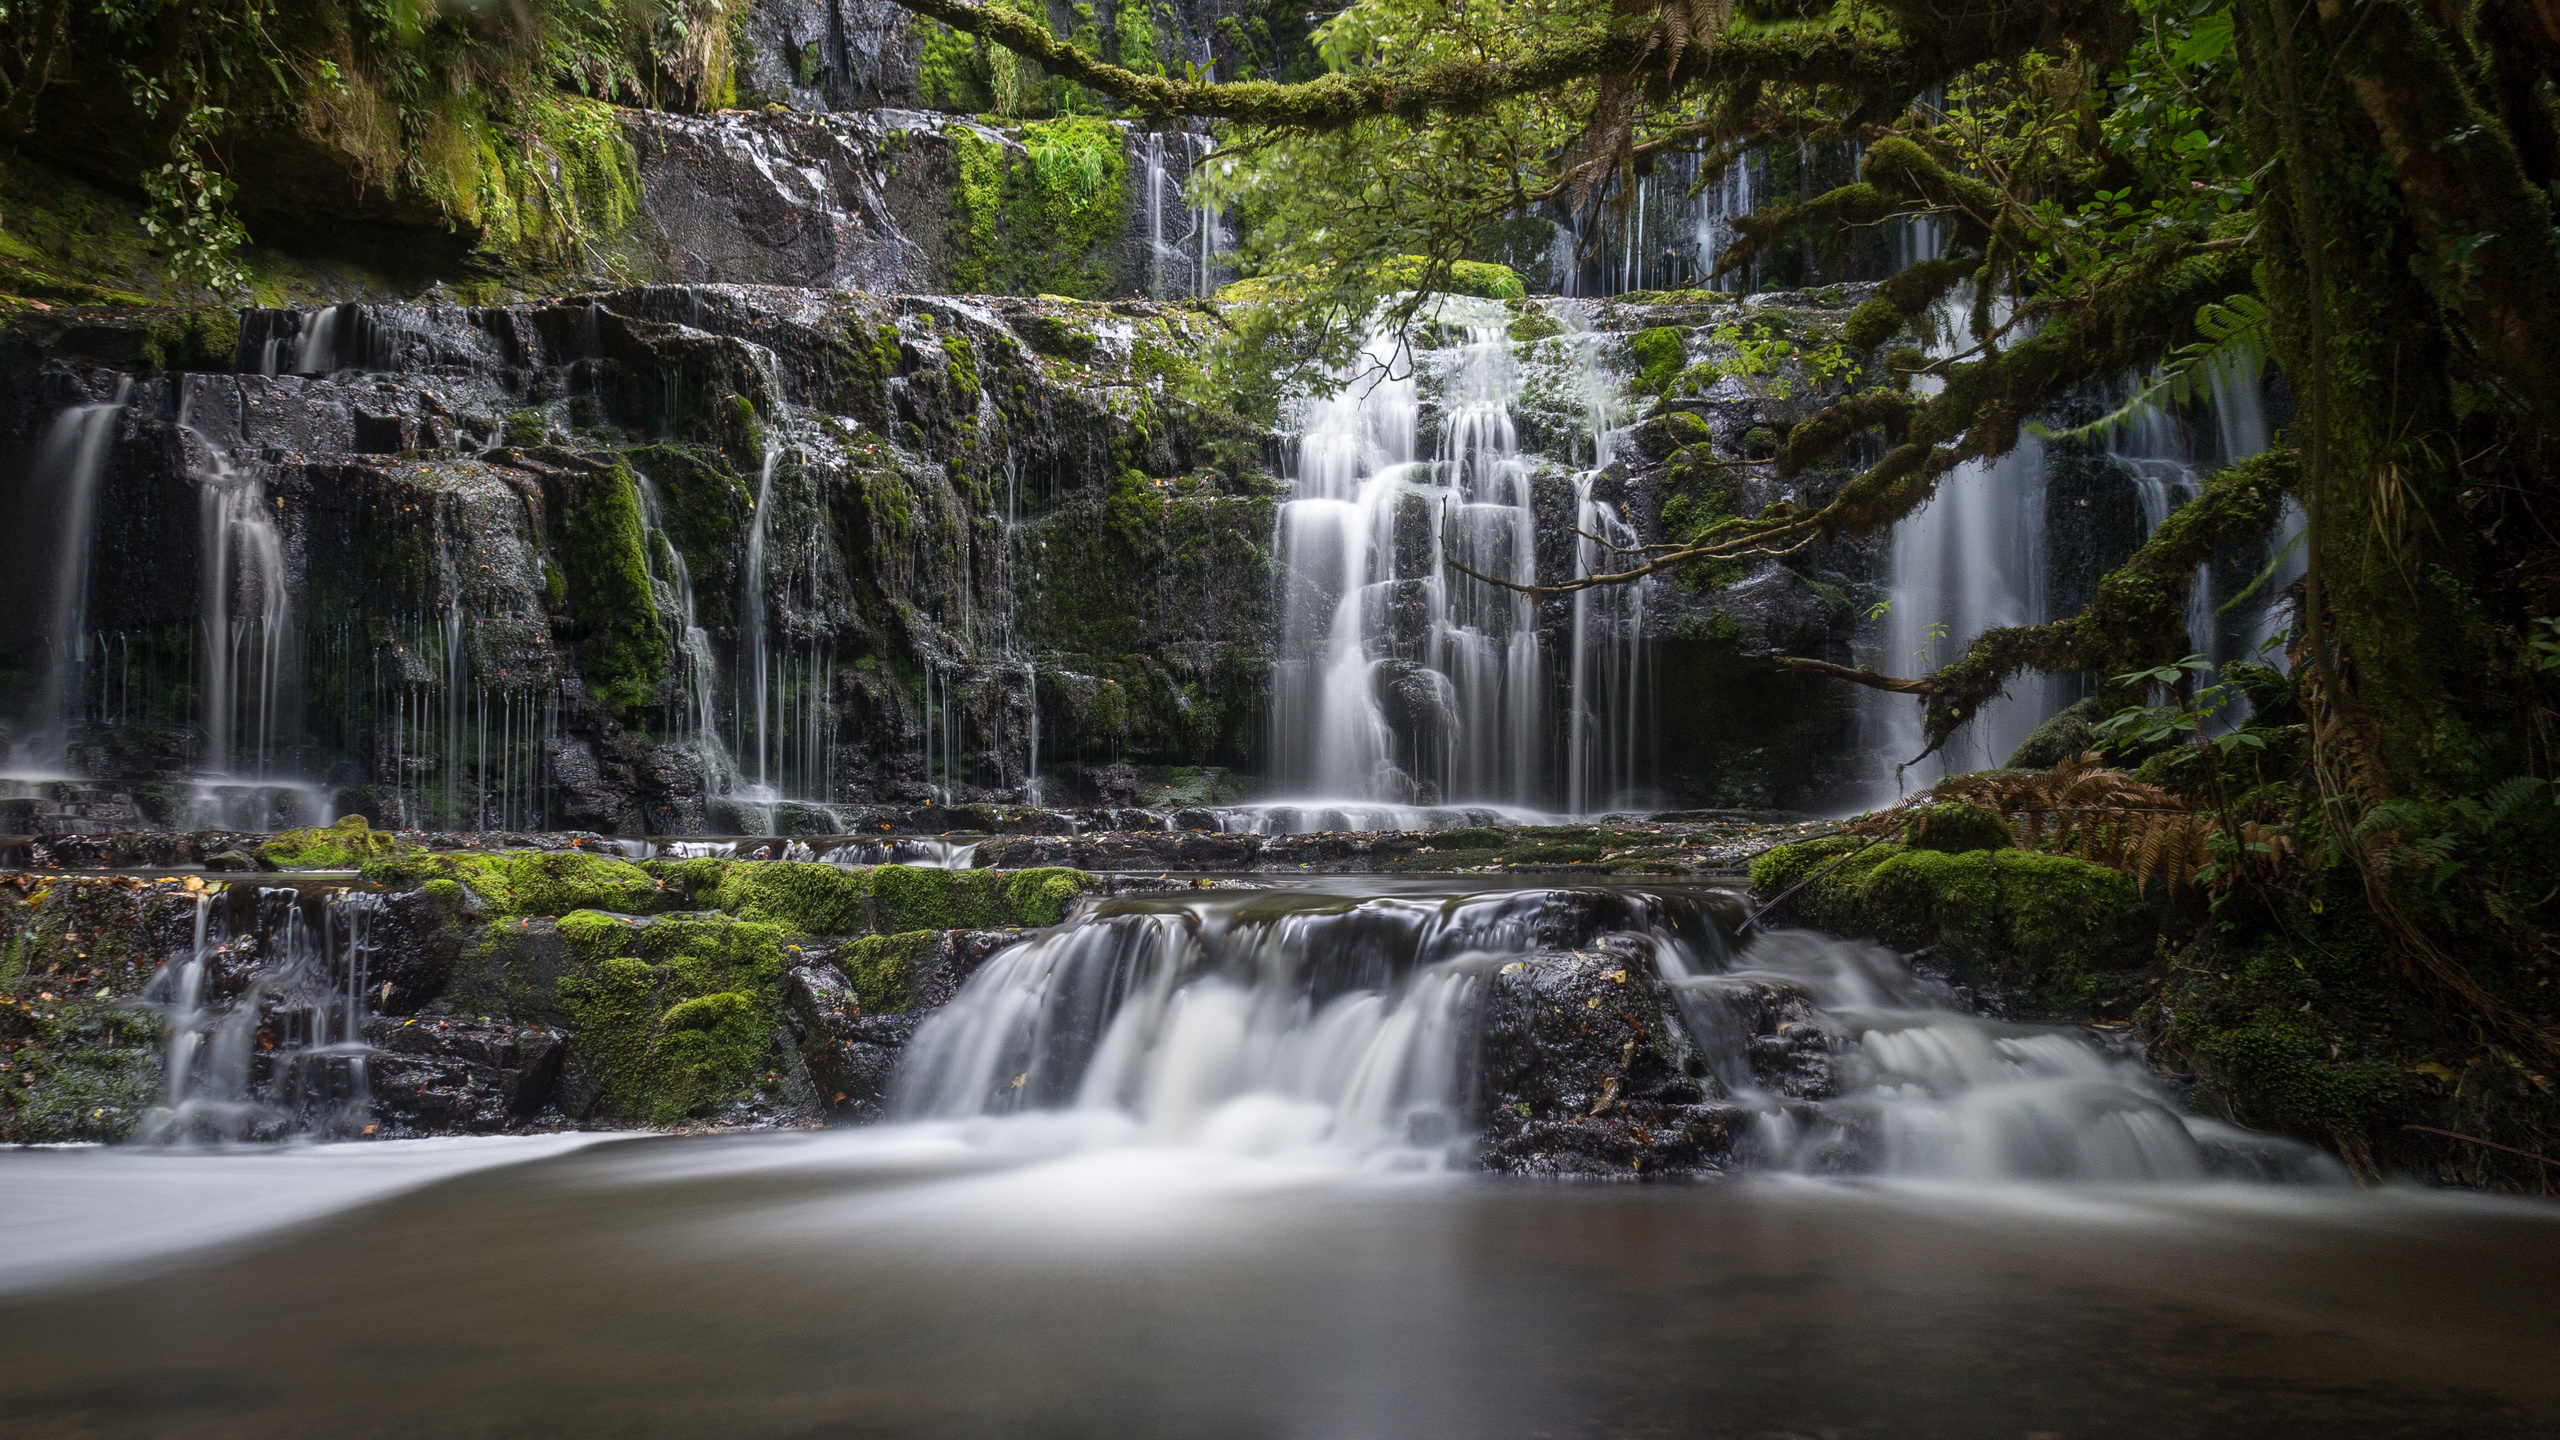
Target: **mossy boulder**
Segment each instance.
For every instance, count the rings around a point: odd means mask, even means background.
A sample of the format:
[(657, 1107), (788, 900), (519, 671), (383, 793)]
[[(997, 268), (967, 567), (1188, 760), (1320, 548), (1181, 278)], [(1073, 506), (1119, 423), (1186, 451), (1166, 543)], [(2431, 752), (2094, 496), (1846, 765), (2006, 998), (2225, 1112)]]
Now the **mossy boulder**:
[(365, 816), (347, 816), (329, 827), (292, 830), (277, 835), (260, 845), (256, 857), (265, 867), (286, 870), (354, 870), (371, 861), (392, 859), (407, 849), (390, 833), (372, 831)]
[(2128, 877), (2115, 870), (2064, 857), (2013, 849), (1977, 849), (1959, 853), (1894, 844), (1870, 845), (1854, 836), (1835, 836), (1777, 848), (1753, 863), (1754, 890), (1771, 898), (1810, 879), (1788, 904), (1787, 919), (1837, 933), (1872, 938), (1903, 950), (1937, 949), (1973, 984), (1998, 980), (2026, 984), (2043, 1007), (2058, 1012), (2085, 1012), (2111, 987), (2101, 978), (2143, 970), (2150, 962), (2157, 934), (2157, 915)]
[(864, 1011), (875, 1013), (891, 1013), (909, 1010), (916, 1001), (918, 972), (943, 941), (946, 932), (929, 930), (863, 938), (837, 951), (834, 957)]
[(412, 852), (366, 863), (366, 878), (389, 885), (422, 885), (439, 879), (456, 881), (480, 907), (501, 916), (560, 916), (583, 908), (629, 914), (650, 914), (671, 908), (682, 897), (632, 861), (574, 851), (436, 855)]
[(1906, 835), (1907, 848), (1955, 854), (2014, 848), (2014, 836), (2007, 822), (1995, 813), (1969, 804), (1950, 802), (1926, 806), (1910, 819)]
[(714, 916), (687, 915), (648, 919), (581, 911), (561, 917), (555, 928), (572, 965), (558, 982), (558, 1007), (576, 1031), (573, 1062), (604, 1116), (658, 1125), (711, 1116), (745, 1101), (787, 1102), (779, 1043), (779, 988), (788, 952), (783, 927)]
[(1640, 370), (1630, 387), (1642, 394), (1658, 396), (1664, 393), (1686, 364), (1686, 347), (1682, 334), (1677, 328), (1665, 326), (1640, 331), (1628, 343)]
[(1011, 871), (904, 866), (842, 867), (824, 864), (707, 859), (657, 864), (650, 867), (672, 893), (744, 920), (775, 924), (796, 935), (888, 935), (930, 930), (1023, 928), (1059, 924), (1068, 903), (1094, 885), (1091, 877), (1073, 869), (1051, 867)]

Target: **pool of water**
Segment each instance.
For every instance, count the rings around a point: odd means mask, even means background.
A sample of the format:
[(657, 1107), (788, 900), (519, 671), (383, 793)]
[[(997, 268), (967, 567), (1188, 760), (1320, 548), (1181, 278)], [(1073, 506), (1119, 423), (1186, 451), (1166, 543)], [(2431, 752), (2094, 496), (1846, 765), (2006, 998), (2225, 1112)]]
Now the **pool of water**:
[(2560, 1206), (2406, 1191), (2230, 1184), (2089, 1186), (1773, 1176), (1653, 1187), (1561, 1184), (1159, 1147), (1107, 1115), (1070, 1111), (822, 1132), (581, 1142), (578, 1137), (220, 1151), (63, 1150), (0, 1152), (0, 1431), (12, 1436), (435, 1436), (1679, 1437), (2540, 1436), (2560, 1433)]

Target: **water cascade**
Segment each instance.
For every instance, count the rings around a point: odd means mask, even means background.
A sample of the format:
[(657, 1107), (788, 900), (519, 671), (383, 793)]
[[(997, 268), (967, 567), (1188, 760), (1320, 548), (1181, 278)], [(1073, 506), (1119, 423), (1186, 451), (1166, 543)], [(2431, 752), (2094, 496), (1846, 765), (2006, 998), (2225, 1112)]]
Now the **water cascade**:
[(1724, 1118), (1730, 1168), (2000, 1179), (2187, 1180), (2209, 1177), (2335, 1178), (2336, 1167), (2310, 1150), (2183, 1114), (2137, 1059), (2103, 1050), (2086, 1031), (1992, 1021), (1956, 1008), (1954, 993), (1876, 945), (1784, 930), (1731, 946), (1712, 897), (1683, 891), (1531, 890), (1394, 895), (1335, 888), (1206, 897), (1117, 899), (993, 957), (919, 1029), (893, 1084), (892, 1113), (912, 1120), (1062, 1111), (1087, 1144), (1145, 1143), (1254, 1154), (1322, 1155), (1370, 1166), (1441, 1168), (1474, 1161), (1489, 1074), (1478, 1056), (1498, 1012), (1523, 1002), (1503, 981), (1525, 967), (1620, 967), (1599, 984), (1626, 984), (1649, 966), (1670, 995), (1664, 1030), (1688, 1055), (1685, 1103)]
[(1503, 331), (1483, 324), (1439, 363), (1440, 445), (1436, 462), (1417, 461), (1423, 378), (1418, 358), (1392, 340), (1373, 340), (1340, 392), (1305, 406), (1299, 418), (1294, 497), (1281, 507), (1278, 548), (1284, 570), (1282, 650), (1275, 663), (1274, 746), (1282, 784), (1303, 794), (1395, 805), (1532, 804), (1541, 799), (1549, 707), (1544, 646), (1528, 596), (1448, 571), (1443, 558), (1524, 584), (1537, 577), (1529, 466), (1518, 451), (1509, 409), (1519, 384)]
[(201, 772), (186, 801), (190, 826), (197, 828), (271, 828), (324, 823), (333, 817), (324, 788), (293, 772), (291, 751), (299, 743), (305, 656), (282, 533), (267, 494), (264, 461), (236, 459), (222, 441), (191, 423), (192, 410), (206, 386), (202, 377), (180, 376), (177, 427), (187, 443), (198, 493), (201, 606), (201, 697), (197, 719)]
[(1187, 131), (1147, 131), (1141, 138), (1142, 189), (1146, 228), (1145, 279), (1147, 293), (1158, 299), (1206, 298), (1216, 293), (1223, 271), (1217, 260), (1228, 244), (1220, 214), (1215, 204), (1191, 206), (1183, 195), (1187, 181), (1215, 148), (1212, 137)]
[(143, 1002), (160, 1013), (168, 1029), (163, 1102), (143, 1124), (146, 1139), (265, 1140), (296, 1132), (344, 1137), (363, 1128), (370, 1097), (364, 1029), (371, 986), (372, 927), (383, 906), (382, 895), (352, 889), (213, 887), (198, 898), (192, 947), (164, 963), (145, 989)]
[[(1579, 814), (1635, 802), (1639, 797), (1639, 767), (1650, 722), (1643, 671), (1646, 581), (1577, 591), (1573, 594), (1564, 797), (1566, 811)], [(1623, 382), (1602, 362), (1602, 337), (1589, 329), (1576, 306), (1558, 305), (1572, 350), (1572, 391), (1583, 412), (1591, 467), (1574, 474), (1575, 524), (1574, 573), (1577, 578), (1625, 569), (1629, 553), (1643, 542), (1622, 507), (1598, 499), (1595, 485), (1615, 460), (1628, 409)]]
[[(1880, 668), (1895, 676), (1920, 677), (1953, 660), (1987, 629), (2040, 623), (2048, 618), (2044, 444), (2023, 432), (2015, 448), (1995, 459), (1967, 461), (1940, 479), (1934, 495), (1892, 530), (1891, 583)], [(1886, 770), (1872, 799), (1879, 804), (1941, 777), (2000, 763), (2068, 698), (2053, 677), (2030, 671), (2012, 679), (2005, 695), (1984, 704), (1939, 752), (1907, 772), (1898, 769), (1925, 749), (1921, 717), (1909, 698), (1874, 692), (1864, 701), (1871, 724), (1880, 731), (1879, 758)], [(1970, 300), (1959, 295), (1938, 306), (1932, 356), (1955, 354), (1969, 320)], [(1925, 376), (1914, 387), (1932, 395), (1941, 382)], [(1926, 234), (1906, 237), (1904, 243), (1930, 244)]]
[(66, 774), (71, 725), (85, 705), (91, 661), (89, 613), (91, 557), (99, 483), (130, 388), (130, 380), (120, 378), (113, 401), (72, 406), (59, 414), (48, 428), (35, 462), (35, 484), (59, 498), (60, 536), (46, 633), (50, 651), (27, 738), (16, 748), (15, 767), (51, 778)]

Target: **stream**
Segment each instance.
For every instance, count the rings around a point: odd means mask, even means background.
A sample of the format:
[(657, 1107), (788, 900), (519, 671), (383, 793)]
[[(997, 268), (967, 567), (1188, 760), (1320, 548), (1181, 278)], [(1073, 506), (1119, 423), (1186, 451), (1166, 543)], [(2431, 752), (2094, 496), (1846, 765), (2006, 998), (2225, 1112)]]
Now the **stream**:
[[(682, 1136), (585, 1133), (269, 1147), (45, 1147), (0, 1152), (0, 1410), (9, 1436), (651, 1435), (2071, 1437), (2183, 1435), (2536, 1436), (2560, 1433), (2560, 1207), (2401, 1188), (2358, 1190), (2313, 1151), (2190, 1115), (2138, 1060), (2085, 1031), (1988, 1020), (1881, 948), (1790, 929), (1730, 943), (1718, 894), (1704, 889), (1329, 877), (1243, 889), (1117, 897), (993, 957), (922, 1025), (898, 1068), (889, 1123), (818, 1131)], [(1492, 1175), (1507, 1152), (1482, 1113), (1511, 1092), (1475, 1040), (1555, 966), (1622, 966), (1650, 951), (1670, 1043), (1695, 1061), (1649, 1091), (1655, 1116), (1709, 1116), (1735, 1139), (1716, 1179), (1633, 1186)], [(1779, 1058), (1721, 1019), (1775, 1004), (1821, 1044)]]

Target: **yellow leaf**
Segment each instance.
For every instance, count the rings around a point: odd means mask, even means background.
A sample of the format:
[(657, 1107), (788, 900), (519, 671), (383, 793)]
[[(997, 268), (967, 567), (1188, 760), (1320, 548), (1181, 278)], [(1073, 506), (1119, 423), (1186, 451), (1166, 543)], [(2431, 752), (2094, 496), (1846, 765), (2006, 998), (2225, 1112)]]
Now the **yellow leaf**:
[(2426, 1074), (2447, 1082), (2452, 1082), (2458, 1079), (2457, 1073), (2440, 1062), (2430, 1061), (2408, 1067), (2412, 1073)]

